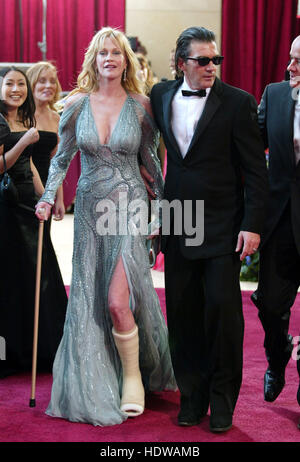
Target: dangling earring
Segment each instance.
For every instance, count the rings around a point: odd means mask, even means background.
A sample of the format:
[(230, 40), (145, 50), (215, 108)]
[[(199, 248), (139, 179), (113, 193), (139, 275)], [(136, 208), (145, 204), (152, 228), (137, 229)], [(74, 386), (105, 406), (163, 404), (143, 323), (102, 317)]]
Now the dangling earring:
[(123, 77), (123, 81), (125, 82), (127, 78), (127, 68), (124, 69)]

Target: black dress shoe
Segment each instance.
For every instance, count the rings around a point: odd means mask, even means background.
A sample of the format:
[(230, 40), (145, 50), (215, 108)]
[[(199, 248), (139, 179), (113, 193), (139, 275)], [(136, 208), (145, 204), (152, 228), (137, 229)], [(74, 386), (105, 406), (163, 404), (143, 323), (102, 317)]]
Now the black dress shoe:
[(198, 425), (201, 421), (206, 415), (208, 410), (209, 405), (207, 402), (204, 407), (203, 403), (189, 397), (181, 395), (180, 400), (180, 411), (178, 415), (178, 425), (183, 426), (191, 426)]
[(206, 414), (197, 414), (194, 412), (189, 411), (189, 412), (186, 411), (181, 409), (178, 415), (178, 425), (187, 427), (190, 426), (194, 426), (200, 424), (201, 421)]
[(189, 416), (185, 418), (183, 417), (179, 417), (178, 415), (178, 424), (179, 426), (183, 426), (188, 427), (198, 425), (201, 423), (201, 418), (197, 418), (196, 416)]
[(230, 416), (211, 416), (210, 419), (210, 431), (218, 433), (225, 432), (231, 429), (232, 425), (232, 417)]
[(264, 378), (264, 397), (265, 401), (270, 402), (274, 402), (281, 392), (285, 384), (285, 373), (276, 373), (270, 369), (268, 368), (266, 371)]

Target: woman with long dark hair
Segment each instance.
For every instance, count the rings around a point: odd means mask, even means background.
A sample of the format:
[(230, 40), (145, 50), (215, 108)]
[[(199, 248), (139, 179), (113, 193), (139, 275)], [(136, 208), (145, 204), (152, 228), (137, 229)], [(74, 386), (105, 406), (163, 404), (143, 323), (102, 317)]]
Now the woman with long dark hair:
[[(28, 79), (22, 71), (12, 66), (0, 70), (2, 80), (0, 111), (2, 119), (6, 121), (9, 132), (0, 144), (0, 180), (6, 168), (15, 185), (18, 195), (14, 203), (8, 202), (4, 195), (0, 195), (0, 336), (5, 339), (6, 349), (6, 361), (0, 361), (0, 378), (31, 369), (32, 355), (34, 305), (35, 299), (35, 283), (38, 231), (38, 221), (34, 215), (36, 199), (43, 194), (44, 189), (37, 170), (31, 160), (32, 147), (40, 138), (34, 123), (35, 104)], [(49, 233), (45, 228), (43, 246), (43, 258), (40, 297), (39, 337), (38, 350), (38, 370), (51, 371), (55, 353), (62, 334), (67, 298), (65, 290), (50, 237)]]

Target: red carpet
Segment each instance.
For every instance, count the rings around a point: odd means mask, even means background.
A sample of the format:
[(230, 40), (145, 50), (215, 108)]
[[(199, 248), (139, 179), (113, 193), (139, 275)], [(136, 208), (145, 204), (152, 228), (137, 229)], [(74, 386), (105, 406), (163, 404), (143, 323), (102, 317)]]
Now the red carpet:
[[(300, 408), (297, 403), (296, 396), (299, 381), (295, 361), (291, 360), (287, 368), (285, 388), (275, 403), (264, 403), (262, 392), (263, 376), (266, 366), (262, 344), (263, 340), (262, 328), (257, 318), (257, 311), (250, 301), (250, 292), (243, 292), (245, 323), (244, 365), (243, 382), (235, 413), (233, 429), (227, 433), (218, 435), (209, 432), (209, 415), (197, 427), (185, 428), (177, 426), (176, 419), (178, 411), (179, 394), (174, 392), (157, 393), (147, 397), (145, 414), (135, 419), (130, 419), (118, 426), (108, 427), (94, 427), (88, 424), (70, 423), (69, 421), (48, 417), (44, 412), (49, 400), (51, 387), (51, 375), (37, 375), (36, 408), (29, 408), (31, 380), (30, 374), (7, 378), (0, 381), (0, 442), (112, 442), (238, 442), (300, 442), (300, 432), (297, 428), (297, 423), (300, 417)], [(290, 333), (299, 336), (300, 326), (300, 295), (293, 309)], [(157, 289), (164, 310), (165, 305), (163, 289)]]

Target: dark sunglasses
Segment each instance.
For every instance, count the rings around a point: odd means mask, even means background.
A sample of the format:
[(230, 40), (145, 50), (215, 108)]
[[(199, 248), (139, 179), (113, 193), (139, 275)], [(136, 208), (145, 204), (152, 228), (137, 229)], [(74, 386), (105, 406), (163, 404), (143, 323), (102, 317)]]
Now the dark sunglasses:
[(214, 65), (220, 65), (222, 62), (224, 58), (224, 56), (214, 56), (213, 58), (205, 57), (196, 57), (198, 58), (190, 57), (185, 58), (188, 60), (188, 59), (192, 60), (197, 61), (199, 66), (203, 67), (206, 66), (212, 61)]

